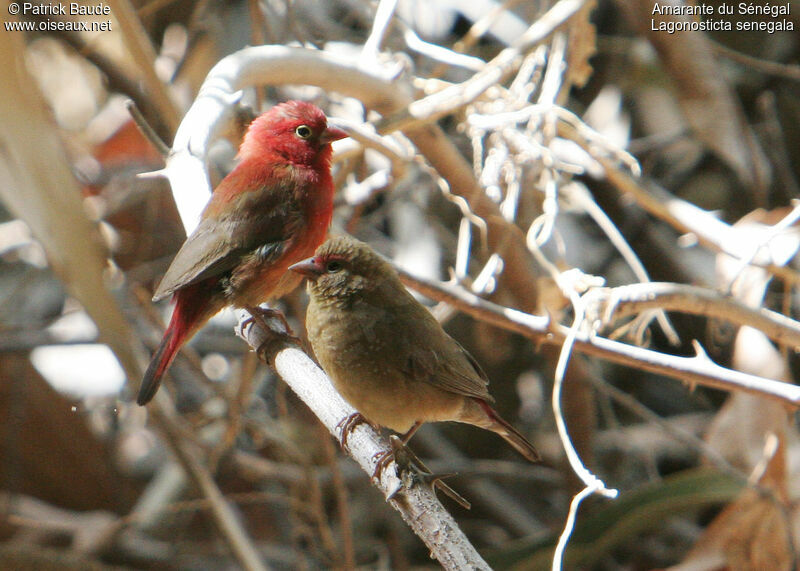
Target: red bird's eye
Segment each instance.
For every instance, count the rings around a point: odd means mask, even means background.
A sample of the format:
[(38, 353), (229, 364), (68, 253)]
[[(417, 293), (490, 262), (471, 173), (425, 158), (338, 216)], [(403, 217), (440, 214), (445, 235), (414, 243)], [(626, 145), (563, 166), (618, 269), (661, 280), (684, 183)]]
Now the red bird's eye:
[(343, 266), (342, 266), (341, 262), (337, 261), (333, 260), (335, 261), (331, 261), (326, 264), (326, 271), (329, 273), (333, 273), (337, 272), (341, 270)]
[(295, 128), (295, 134), (302, 139), (308, 139), (312, 134), (312, 130), (306, 125), (301, 125)]

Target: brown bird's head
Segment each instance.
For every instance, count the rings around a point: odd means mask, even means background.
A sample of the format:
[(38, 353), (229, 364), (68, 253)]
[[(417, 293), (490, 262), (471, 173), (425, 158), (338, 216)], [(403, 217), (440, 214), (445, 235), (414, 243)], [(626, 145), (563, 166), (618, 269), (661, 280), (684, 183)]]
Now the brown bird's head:
[(344, 300), (374, 292), (383, 286), (396, 287), (403, 289), (393, 268), (368, 245), (348, 236), (338, 236), (328, 240), (317, 249), (314, 256), (293, 265), (288, 268), (303, 275), (309, 280), (308, 291), (311, 296), (318, 299)]
[(348, 136), (343, 130), (328, 126), (326, 117), (322, 110), (310, 103), (302, 101), (289, 101), (275, 106), (255, 119), (250, 125), (239, 150), (239, 155), (242, 159), (251, 158), (261, 158), (272, 161), (279, 160), (298, 165), (311, 166), (319, 164), (320, 160), (329, 161), (331, 154), (330, 143)]

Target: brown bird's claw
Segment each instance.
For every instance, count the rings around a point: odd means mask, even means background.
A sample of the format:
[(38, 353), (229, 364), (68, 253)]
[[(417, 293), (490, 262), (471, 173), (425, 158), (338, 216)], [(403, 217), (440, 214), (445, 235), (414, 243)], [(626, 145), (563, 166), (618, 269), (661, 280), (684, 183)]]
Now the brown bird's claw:
[[(390, 442), (393, 451), (380, 453), (384, 455), (379, 462), (387, 462), (393, 457), (399, 469), (401, 479), (405, 488), (409, 489), (419, 482), (429, 485), (433, 490), (437, 488), (465, 509), (471, 509), (471, 503), (442, 480), (457, 475), (453, 473), (437, 475), (432, 473), (412, 450), (396, 435), (390, 435)], [(386, 499), (393, 499), (401, 489), (397, 489)]]
[(422, 476), (424, 481), (430, 485), (434, 489), (438, 488), (446, 495), (466, 510), (471, 510), (471, 503), (458, 493), (453, 488), (443, 481), (444, 478), (448, 478), (457, 475), (457, 473), (447, 473), (449, 474), (435, 475), (431, 474), (429, 475), (423, 474)]
[(378, 427), (369, 422), (360, 412), (356, 412), (341, 420), (335, 427), (341, 431), (341, 438), (340, 440), (342, 449), (346, 451), (348, 447), (347, 441), (349, 436), (357, 426), (363, 423), (369, 424), (378, 431)]
[(389, 463), (395, 459), (395, 455), (394, 451), (382, 451), (373, 455), (373, 459), (376, 459), (377, 461), (375, 468), (372, 475), (372, 479), (380, 480), (382, 472), (385, 470)]

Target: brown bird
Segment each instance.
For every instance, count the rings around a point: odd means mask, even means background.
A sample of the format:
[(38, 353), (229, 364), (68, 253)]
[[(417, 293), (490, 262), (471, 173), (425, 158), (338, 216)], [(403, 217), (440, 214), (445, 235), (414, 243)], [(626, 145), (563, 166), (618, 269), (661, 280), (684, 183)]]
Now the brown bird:
[[(289, 268), (308, 277), (309, 304), (306, 319), (308, 338), (319, 361), (341, 395), (370, 423), (384, 426), (403, 434), (404, 444), (424, 422), (453, 421), (471, 424), (497, 433), (527, 459), (533, 462), (540, 460), (539, 454), (523, 435), (498, 415), (491, 405), (494, 400), (487, 390), (488, 379), (474, 358), (456, 341), (446, 333), (430, 312), (407, 291), (392, 266), (365, 244), (344, 235), (329, 240), (317, 249), (314, 256)], [(353, 424), (347, 421), (344, 430)]]

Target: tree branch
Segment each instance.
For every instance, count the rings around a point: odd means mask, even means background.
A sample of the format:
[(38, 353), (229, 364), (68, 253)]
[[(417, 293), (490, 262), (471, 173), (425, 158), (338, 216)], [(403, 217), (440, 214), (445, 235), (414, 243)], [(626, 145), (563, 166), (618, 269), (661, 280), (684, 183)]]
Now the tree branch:
[[(587, 332), (579, 332), (576, 337), (574, 347), (577, 351), (613, 362), (673, 378), (689, 383), (729, 391), (742, 391), (759, 396), (772, 398), (794, 407), (800, 406), (800, 386), (748, 374), (718, 366), (714, 363), (698, 347), (698, 354), (693, 357), (674, 356), (606, 339)], [(489, 302), (459, 287), (418, 278), (398, 269), (404, 283), (416, 291), (434, 300), (447, 302), (468, 315), (507, 330), (513, 331), (540, 343), (562, 345), (569, 332), (568, 328), (553, 322), (547, 317), (532, 315)]]

